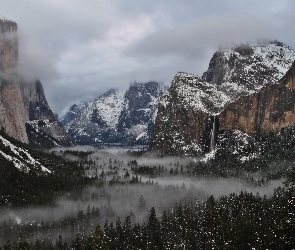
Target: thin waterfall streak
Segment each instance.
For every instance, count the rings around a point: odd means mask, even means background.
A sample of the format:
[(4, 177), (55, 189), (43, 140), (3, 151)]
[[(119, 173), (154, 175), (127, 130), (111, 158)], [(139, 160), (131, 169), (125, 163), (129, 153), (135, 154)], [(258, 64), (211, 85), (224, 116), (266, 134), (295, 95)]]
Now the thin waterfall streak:
[(213, 122), (213, 126), (211, 132), (210, 148), (210, 152), (214, 150), (215, 146), (215, 142), (216, 126), (216, 118), (214, 115)]

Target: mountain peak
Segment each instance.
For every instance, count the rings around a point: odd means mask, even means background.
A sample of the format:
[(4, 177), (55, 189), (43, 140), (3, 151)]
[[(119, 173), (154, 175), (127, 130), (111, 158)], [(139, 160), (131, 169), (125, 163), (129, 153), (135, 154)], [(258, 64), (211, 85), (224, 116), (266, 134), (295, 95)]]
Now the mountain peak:
[(220, 47), (218, 51), (215, 52), (209, 64), (208, 70), (203, 74), (202, 79), (207, 82), (220, 86), (219, 88), (227, 89), (230, 84), (234, 88), (241, 88), (250, 94), (259, 90), (268, 83), (276, 83), (289, 69), (295, 59), (295, 51), (286, 45), (276, 40), (265, 40), (258, 43), (252, 43), (248, 42), (242, 43), (235, 43), (225, 46)]
[(119, 91), (118, 89), (114, 88), (112, 89), (111, 89), (104, 93), (100, 96), (97, 98), (105, 97), (115, 94)]
[(1, 15), (0, 16), (0, 22), (8, 22), (16, 24), (17, 23)]

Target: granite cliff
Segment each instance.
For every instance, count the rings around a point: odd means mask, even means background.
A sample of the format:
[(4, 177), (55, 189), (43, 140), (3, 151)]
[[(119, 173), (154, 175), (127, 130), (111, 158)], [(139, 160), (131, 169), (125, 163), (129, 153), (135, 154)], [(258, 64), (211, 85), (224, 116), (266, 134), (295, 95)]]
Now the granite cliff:
[(295, 62), (291, 67), (284, 77), (279, 80), (277, 84), (269, 84), (261, 89), (258, 93), (253, 94), (249, 96), (244, 96), (238, 99), (237, 101), (230, 104), (219, 115), (219, 130), (237, 130), (248, 134), (255, 133), (259, 135), (263, 135), (272, 132), (277, 133), (281, 131), (282, 129), (295, 124)]
[(47, 102), (41, 82), (37, 81), (28, 82), (21, 80), (17, 73), (18, 53), (17, 24), (14, 22), (0, 16), (0, 105), (0, 128), (10, 136), (24, 143), (29, 143), (36, 146), (72, 145), (74, 141), (66, 132), (60, 122), (55, 119), (54, 115)]
[(200, 77), (184, 73), (178, 73), (173, 80), (168, 95), (163, 97), (160, 101), (158, 113), (153, 131), (150, 149), (161, 155), (180, 155), (201, 155), (214, 150), (216, 144), (221, 145), (218, 141), (226, 139), (220, 135), (222, 131), (239, 131), (246, 134), (259, 133), (277, 132), (282, 128), (293, 123), (294, 112), (291, 108), (294, 103), (291, 88), (283, 87), (281, 78), (286, 79), (287, 75), (291, 75), (292, 70), (288, 71), (295, 59), (295, 51), (278, 41), (265, 41), (257, 44), (245, 43), (220, 48), (213, 56), (209, 64), (208, 70)]

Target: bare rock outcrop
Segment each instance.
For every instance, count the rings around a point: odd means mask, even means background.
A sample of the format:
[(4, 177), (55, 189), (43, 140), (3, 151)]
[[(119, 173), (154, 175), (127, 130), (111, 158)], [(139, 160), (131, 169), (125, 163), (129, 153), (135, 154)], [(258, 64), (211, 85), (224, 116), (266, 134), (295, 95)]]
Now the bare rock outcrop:
[(22, 142), (27, 143), (29, 142), (26, 132), (25, 123), (29, 117), (28, 115), (29, 111), (25, 108), (24, 101), (22, 93), (22, 86), (19, 81), (15, 80), (8, 80), (2, 78), (0, 81), (0, 128), (4, 130), (8, 135), (17, 139)]
[(25, 122), (28, 118), (28, 112), (24, 105), (22, 85), (18, 79), (16, 69), (18, 58), (18, 50), (17, 27), (16, 23), (3, 17), (0, 17), (0, 128), (4, 129), (7, 134), (25, 143), (28, 143), (28, 138), (26, 133)]
[(270, 84), (262, 88), (261, 91), (252, 95), (239, 98), (236, 102), (229, 104), (224, 111), (220, 113), (219, 117), (220, 125), (219, 130), (239, 130), (248, 134), (255, 133), (259, 135), (267, 134), (270, 132), (276, 133), (281, 131), (282, 129), (291, 125), (295, 126), (295, 62), (283, 78), (276, 84)]
[(40, 81), (37, 81), (23, 85), (24, 91), (24, 95), (23, 97), (25, 109), (28, 113), (28, 118), (25, 122), (26, 131), (28, 138), (29, 144), (36, 146), (56, 146), (60, 145), (71, 146), (75, 144), (74, 140), (73, 140), (65, 130), (61, 123), (56, 119), (54, 114), (50, 108), (46, 99), (44, 92), (43, 87)]
[[(214, 115), (219, 112), (222, 107), (229, 99), (223, 92), (219, 91), (212, 85), (205, 82), (200, 78), (190, 74), (178, 72), (173, 80), (168, 95), (163, 96), (160, 101), (158, 107), (158, 112), (153, 130), (152, 139), (150, 147), (152, 151), (157, 152), (161, 155), (173, 155), (200, 154), (205, 148), (210, 146), (210, 132), (213, 126)], [(216, 105), (215, 100), (219, 100)]]

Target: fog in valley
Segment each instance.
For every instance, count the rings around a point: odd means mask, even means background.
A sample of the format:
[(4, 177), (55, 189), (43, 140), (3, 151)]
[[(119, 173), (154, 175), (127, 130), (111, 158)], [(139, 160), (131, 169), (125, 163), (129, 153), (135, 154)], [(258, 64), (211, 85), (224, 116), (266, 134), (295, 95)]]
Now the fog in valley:
[[(270, 196), (276, 188), (282, 185), (283, 179), (269, 181), (260, 186), (243, 178), (212, 178), (192, 175), (190, 168), (191, 158), (156, 158), (137, 149), (115, 148), (106, 148), (100, 149), (88, 146), (83, 147), (62, 148), (60, 147), (51, 149), (49, 153), (61, 155), (68, 160), (75, 161), (84, 167), (85, 175), (96, 180), (81, 190), (75, 190), (71, 192), (61, 193), (53, 205), (49, 206), (17, 208), (2, 208), (0, 215), (0, 245), (6, 244), (9, 228), (18, 232), (14, 240), (23, 238), (36, 239), (50, 238), (54, 240), (61, 234), (63, 238), (71, 240), (76, 233), (89, 233), (94, 231), (97, 225), (103, 227), (106, 221), (113, 222), (115, 227), (119, 217), (122, 224), (126, 216), (130, 216), (131, 221), (137, 223), (143, 223), (151, 208), (154, 206), (159, 216), (166, 208), (175, 206), (179, 202), (192, 201), (201, 202), (212, 195), (216, 198), (233, 193), (238, 194), (242, 191), (257, 193), (261, 196)], [(263, 173), (254, 173), (254, 176), (262, 177)]]

